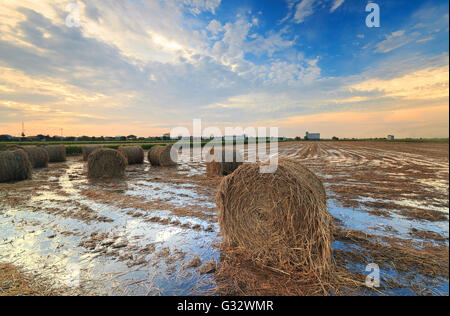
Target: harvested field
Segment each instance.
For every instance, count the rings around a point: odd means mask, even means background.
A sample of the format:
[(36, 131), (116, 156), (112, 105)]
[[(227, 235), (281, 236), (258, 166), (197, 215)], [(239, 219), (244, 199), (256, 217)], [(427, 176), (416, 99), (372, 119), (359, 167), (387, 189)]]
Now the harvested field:
[[(254, 263), (237, 249), (224, 246), (216, 213), (216, 190), (222, 178), (207, 178), (205, 162), (192, 161), (181, 153), (176, 167), (154, 167), (146, 161), (140, 165), (128, 165), (123, 179), (88, 180), (86, 163), (79, 157), (68, 157), (67, 161), (51, 164), (49, 168), (33, 170), (33, 179), (21, 182), (0, 184), (0, 264), (14, 263), (15, 267), (26, 270), (27, 279), (37, 280), (43, 289), (57, 293), (62, 289), (67, 293), (122, 295), (334, 295), (448, 295), (449, 202), (448, 197), (449, 146), (445, 143), (337, 142), (288, 142), (279, 144), (279, 155), (298, 161), (317, 174), (326, 187), (328, 209), (334, 220), (333, 244), (334, 280), (318, 279), (302, 272), (294, 272)], [(375, 290), (365, 287), (366, 267), (371, 262), (380, 266), (381, 286)]]

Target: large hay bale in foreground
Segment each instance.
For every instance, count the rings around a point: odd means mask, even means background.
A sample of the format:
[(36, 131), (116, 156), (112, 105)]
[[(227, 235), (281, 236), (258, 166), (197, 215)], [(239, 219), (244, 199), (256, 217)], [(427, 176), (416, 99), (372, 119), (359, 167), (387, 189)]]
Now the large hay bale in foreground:
[(32, 166), (30, 162), (27, 154), (23, 150), (19, 149), (20, 150), (0, 152), (0, 182), (4, 182), (19, 181), (29, 179), (31, 179), (32, 171)]
[(136, 164), (141, 164), (144, 162), (144, 158), (145, 154), (144, 151), (141, 146), (123, 146), (119, 147), (119, 149), (120, 153), (121, 151), (127, 159), (129, 165)]
[(66, 150), (64, 145), (45, 145), (41, 148), (43, 148), (47, 151), (49, 158), (49, 162), (53, 163), (54, 162), (65, 162), (66, 160)]
[[(233, 149), (234, 150), (228, 149), (222, 149), (222, 160), (218, 159), (217, 155), (214, 156), (214, 150), (211, 150), (210, 155), (211, 153), (210, 161), (207, 161), (206, 166), (206, 172), (208, 177), (222, 176), (226, 176), (232, 173), (243, 164), (243, 158), (241, 154), (237, 150)], [(226, 161), (227, 154), (233, 157), (232, 161)]]
[(150, 149), (148, 153), (148, 159), (150, 163), (154, 166), (161, 166), (165, 167), (174, 166), (177, 164), (176, 161), (178, 159), (172, 160), (171, 155), (172, 146), (168, 145), (169, 146), (155, 146)]
[(100, 148), (103, 148), (103, 146), (98, 145), (94, 145), (92, 146), (82, 146), (82, 151), (83, 161), (87, 161), (90, 154), (96, 150)]
[(100, 148), (95, 151), (89, 155), (88, 162), (88, 178), (122, 178), (125, 174), (125, 170), (127, 163), (127, 159), (120, 151), (112, 149), (104, 148)]
[(48, 166), (49, 158), (49, 156), (46, 150), (41, 147), (31, 146), (23, 146), (25, 147), (20, 147), (27, 155), (31, 164), (33, 168), (44, 168)]
[(327, 209), (325, 191), (321, 182), (312, 172), (295, 161), (288, 159), (280, 159), (277, 170), (274, 174), (260, 172), (261, 163), (243, 165), (232, 174), (224, 178), (219, 186), (216, 198), (217, 202), (219, 223), (227, 243), (244, 249), (256, 262), (283, 270), (295, 269), (320, 275), (331, 270), (332, 265), (331, 261), (332, 255), (331, 245), (332, 237), (332, 218)]

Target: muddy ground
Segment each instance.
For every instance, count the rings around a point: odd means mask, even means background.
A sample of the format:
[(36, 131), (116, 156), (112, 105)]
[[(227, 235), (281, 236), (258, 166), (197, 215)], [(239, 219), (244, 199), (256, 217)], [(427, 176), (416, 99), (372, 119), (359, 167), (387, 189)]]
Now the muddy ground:
[[(280, 276), (260, 268), (253, 274), (264, 275), (264, 284), (255, 281), (252, 289), (234, 280), (233, 274), (224, 274), (220, 264), (226, 256), (220, 246), (222, 241), (215, 213), (215, 191), (220, 179), (208, 179), (205, 174), (205, 162), (191, 161), (188, 156), (181, 156), (178, 168), (155, 168), (149, 164), (128, 166), (125, 180), (116, 181), (89, 181), (86, 175), (86, 165), (80, 157), (70, 157), (66, 163), (50, 164), (48, 168), (35, 170), (32, 180), (9, 184), (0, 184), (0, 264), (10, 264), (62, 294), (123, 295), (200, 295), (235, 294), (294, 295), (311, 294), (290, 276)], [(279, 155), (296, 159), (311, 168), (325, 183), (328, 196), (328, 206), (337, 226), (334, 245), (336, 266), (352, 274), (354, 285), (345, 284), (345, 291), (326, 290), (329, 294), (398, 295), (448, 295), (449, 199), (448, 195), (449, 143), (339, 142), (288, 142), (279, 144)], [(361, 286), (367, 274), (366, 266), (371, 263), (379, 264), (382, 286), (374, 291)], [(284, 281), (290, 289), (282, 291), (271, 279)]]

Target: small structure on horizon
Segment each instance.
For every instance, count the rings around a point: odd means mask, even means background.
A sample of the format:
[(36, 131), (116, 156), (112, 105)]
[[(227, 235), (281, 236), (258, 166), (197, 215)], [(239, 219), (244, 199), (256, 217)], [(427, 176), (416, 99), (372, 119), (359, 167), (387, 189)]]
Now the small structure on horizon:
[(306, 139), (309, 140), (320, 140), (321, 136), (320, 133), (312, 133), (306, 132)]
[(387, 138), (389, 140), (395, 140), (395, 136), (393, 135), (388, 135)]

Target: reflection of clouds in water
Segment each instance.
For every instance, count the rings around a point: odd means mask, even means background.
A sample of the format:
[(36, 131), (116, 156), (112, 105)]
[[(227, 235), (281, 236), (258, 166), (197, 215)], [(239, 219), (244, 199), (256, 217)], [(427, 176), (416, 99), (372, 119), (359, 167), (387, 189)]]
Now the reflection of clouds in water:
[(209, 198), (206, 196), (200, 195), (194, 190), (196, 187), (195, 185), (187, 184), (154, 183), (147, 181), (138, 181), (137, 184), (129, 184), (129, 190), (124, 193), (130, 196), (145, 198), (149, 201), (155, 201), (159, 200), (168, 202), (179, 206), (190, 205), (194, 205), (197, 207), (215, 207), (214, 203), (201, 201)]
[(168, 242), (176, 235), (180, 234), (182, 231), (181, 229), (177, 228), (168, 227), (168, 228), (162, 231), (158, 231), (156, 234), (155, 238), (155, 242)]

